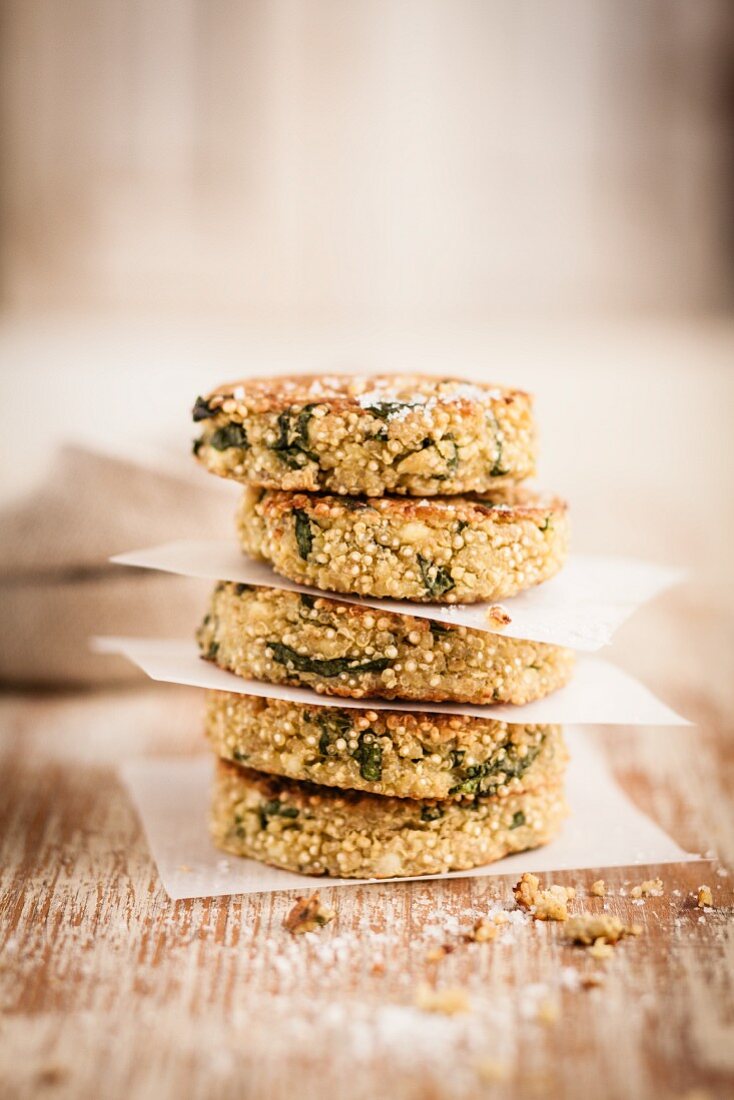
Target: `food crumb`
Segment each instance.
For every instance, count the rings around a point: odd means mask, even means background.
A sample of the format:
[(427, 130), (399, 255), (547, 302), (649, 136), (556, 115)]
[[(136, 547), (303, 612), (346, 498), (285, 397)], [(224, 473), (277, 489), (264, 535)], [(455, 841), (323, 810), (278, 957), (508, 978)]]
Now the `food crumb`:
[(602, 937), (598, 937), (591, 946), (588, 947), (588, 954), (592, 957), (599, 961), (603, 961), (613, 955), (613, 946)]
[(597, 972), (591, 972), (591, 973), (584, 975), (581, 980), (581, 986), (585, 989), (595, 988), (603, 985), (604, 980), (601, 974)]
[(283, 927), (294, 935), (310, 932), (322, 927), (334, 919), (336, 914), (334, 910), (321, 905), (319, 892), (315, 892), (310, 898), (299, 898), (296, 903), (283, 922)]
[[(618, 917), (606, 914), (597, 914), (585, 913), (571, 919), (565, 931), (566, 938), (573, 943), (590, 948), (604, 945), (614, 944), (626, 936), (638, 936), (642, 930), (639, 925), (625, 926)], [(605, 952), (599, 957), (607, 957)]]
[(498, 937), (500, 925), (496, 920), (490, 920), (485, 917), (481, 917), (476, 922), (468, 938), (475, 942), (490, 942)]
[(712, 892), (709, 886), (705, 885), (701, 885), (698, 889), (697, 896), (697, 907), (701, 908), (713, 906), (713, 899)]
[(486, 617), (496, 626), (500, 627), (505, 626), (511, 623), (511, 617), (501, 605), (495, 604), (490, 607)]
[(657, 897), (662, 896), (664, 887), (663, 881), (659, 878), (647, 880), (638, 885), (634, 886), (630, 892), (631, 897), (638, 899), (644, 897), (650, 896)]
[(605, 880), (599, 879), (592, 883), (589, 889), (590, 896), (601, 897), (606, 896), (606, 887)]
[(429, 949), (425, 956), (425, 962), (438, 962), (453, 951), (453, 947), (445, 944), (433, 947)]
[(553, 883), (548, 889), (542, 889), (538, 877), (526, 871), (512, 889), (517, 903), (521, 908), (531, 913), (536, 920), (543, 920), (564, 921), (568, 919), (567, 902), (575, 898), (576, 892), (573, 887), (564, 887)]
[(461, 987), (448, 987), (437, 991), (425, 982), (418, 985), (414, 1002), (417, 1008), (427, 1012), (438, 1013), (446, 1015), (453, 1015), (469, 1011), (471, 1006), (467, 991)]

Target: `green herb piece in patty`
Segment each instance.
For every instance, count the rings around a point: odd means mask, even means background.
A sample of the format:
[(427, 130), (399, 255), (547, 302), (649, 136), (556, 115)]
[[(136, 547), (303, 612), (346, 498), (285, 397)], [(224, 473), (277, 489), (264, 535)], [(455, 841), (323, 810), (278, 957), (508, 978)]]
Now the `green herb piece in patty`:
[(198, 456), (200, 450), (204, 443), (204, 438), (198, 438), (193, 441), (192, 446), (192, 452), (194, 456)]
[(416, 407), (415, 403), (384, 401), (380, 401), (364, 407), (366, 411), (370, 412), (374, 416), (385, 421), (389, 421), (404, 410)]
[(510, 824), (510, 829), (513, 830), (522, 826), (526, 825), (526, 820), (525, 815), (523, 811), (516, 811), (513, 816), (511, 826)]
[(239, 424), (231, 423), (219, 428), (205, 441), (216, 450), (221, 451), (236, 447), (245, 450), (249, 449), (249, 444), (245, 428)]
[(552, 528), (552, 515), (547, 515), (542, 525), (538, 525), (538, 529), (540, 532), (544, 532)]
[(434, 441), (429, 437), (425, 437), (417, 447), (406, 450), (395, 456), (392, 463), (397, 467), (407, 458), (424, 450), (434, 445)]
[(447, 474), (439, 476), (446, 477), (457, 470), (459, 459), (458, 448), (455, 442), (452, 434), (447, 434), (444, 438), (436, 443), (436, 449), (441, 456), (446, 462), (447, 468)]
[(296, 416), (289, 408), (279, 414), (277, 422), (279, 434), (277, 439), (270, 447), (284, 463), (291, 469), (300, 469), (305, 465), (305, 461), (319, 462), (319, 456), (309, 449), (309, 426), (315, 405), (309, 403)]
[(219, 642), (215, 640), (210, 641), (206, 655), (206, 660), (215, 660), (218, 654), (219, 648)]
[(262, 829), (266, 829), (269, 823), (269, 819), (273, 817), (279, 817), (287, 819), (296, 819), (299, 815), (299, 811), (296, 807), (285, 805), (279, 800), (275, 799), (262, 804), (259, 809), (260, 823)]
[(307, 560), (311, 552), (313, 544), (313, 533), (310, 520), (306, 512), (300, 509), (295, 509), (293, 513), (294, 517), (295, 531), (295, 536), (300, 556), (303, 560)]
[(241, 595), (245, 593), (245, 592), (254, 591), (254, 586), (249, 584), (239, 582), (234, 585), (234, 591), (236, 595)]
[(202, 420), (211, 418), (217, 414), (218, 408), (211, 408), (207, 400), (199, 395), (192, 410), (192, 417), (194, 422), (198, 422)]
[(433, 596), (441, 596), (455, 587), (455, 583), (449, 571), (443, 566), (438, 566), (431, 562), (422, 555), (418, 553), (417, 558), (422, 580), (427, 592)]
[(539, 743), (529, 748), (525, 754), (521, 756), (514, 745), (507, 746), (504, 754), (489, 759), (482, 764), (469, 766), (460, 772), (461, 781), (449, 790), (449, 794), (480, 795), (484, 796), (496, 794), (497, 788), (512, 778), (520, 778), (527, 770), (537, 757), (542, 747), (543, 738)]
[(429, 620), (429, 630), (434, 637), (438, 637), (446, 635), (450, 633), (453, 628), (439, 621)]
[(443, 817), (443, 811), (441, 807), (436, 805), (431, 806), (421, 806), (421, 821), (426, 822), (431, 822), (439, 819)]
[(358, 745), (352, 755), (359, 765), (361, 777), (370, 782), (376, 782), (381, 779), (382, 771), (382, 749), (379, 741), (371, 731), (365, 730), (360, 736)]
[(326, 707), (321, 709), (316, 720), (321, 730), (321, 735), (319, 741), (319, 752), (322, 757), (335, 754), (336, 750), (334, 743), (340, 738), (346, 739), (352, 730), (352, 721), (347, 711), (339, 710), (335, 708)]
[(273, 658), (276, 662), (285, 666), (292, 666), (294, 671), (310, 673), (327, 678), (337, 676), (343, 673), (356, 674), (366, 672), (377, 672), (382, 671), (390, 666), (391, 662), (390, 658), (379, 658), (361, 663), (357, 658), (351, 657), (324, 659), (314, 658), (298, 653), (295, 649), (277, 641), (267, 641), (267, 647), (272, 650)]
[(493, 430), (495, 446), (495, 453), (493, 462), (490, 472), (490, 476), (497, 477), (506, 475), (511, 471), (503, 465), (503, 434), (500, 429), (497, 419), (491, 414), (487, 414), (487, 424), (489, 428)]

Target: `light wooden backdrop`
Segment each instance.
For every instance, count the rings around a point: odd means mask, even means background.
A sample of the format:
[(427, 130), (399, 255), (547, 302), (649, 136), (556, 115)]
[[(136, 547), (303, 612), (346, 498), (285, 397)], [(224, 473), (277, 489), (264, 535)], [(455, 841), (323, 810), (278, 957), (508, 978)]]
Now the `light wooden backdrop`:
[(731, 298), (727, 188), (727, 65), (731, 5), (725, 0), (149, 0), (3, 0), (2, 230), (3, 299), (6, 310), (189, 309), (230, 311), (241, 319), (467, 319), (509, 310), (719, 308)]

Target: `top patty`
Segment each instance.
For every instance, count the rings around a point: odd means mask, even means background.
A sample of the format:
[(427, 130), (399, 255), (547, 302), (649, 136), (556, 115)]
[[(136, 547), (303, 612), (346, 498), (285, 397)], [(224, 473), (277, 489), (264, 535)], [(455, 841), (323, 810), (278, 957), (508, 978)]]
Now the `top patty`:
[(196, 402), (192, 415), (204, 430), (193, 446), (196, 457), (211, 473), (267, 488), (312, 491), (326, 490), (340, 494), (378, 496), (388, 493), (422, 496), (483, 492), (501, 484), (526, 478), (535, 472), (536, 446), (531, 397), (523, 391), (461, 380), (420, 375), (336, 376), (302, 376), (256, 379), (224, 385)]

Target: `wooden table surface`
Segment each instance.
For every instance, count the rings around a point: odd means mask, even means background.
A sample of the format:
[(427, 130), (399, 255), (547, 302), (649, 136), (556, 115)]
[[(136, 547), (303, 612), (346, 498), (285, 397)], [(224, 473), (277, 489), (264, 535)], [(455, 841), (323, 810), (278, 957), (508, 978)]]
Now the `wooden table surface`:
[[(731, 638), (730, 554), (734, 525), (723, 473), (731, 457), (731, 378), (721, 362), (702, 375), (694, 350), (669, 384), (662, 356), (640, 389), (640, 423), (668, 419), (663, 451), (673, 470), (653, 462), (641, 477), (639, 434), (625, 439), (625, 481), (576, 487), (571, 499), (600, 545), (693, 565), (692, 579), (639, 613), (620, 631), (610, 654), (698, 724), (696, 729), (606, 729), (594, 733), (629, 794), (685, 847), (719, 857), (709, 863), (558, 874), (554, 880), (578, 887), (576, 910), (601, 907), (602, 901), (584, 898), (585, 887), (601, 873), (609, 885), (608, 910), (644, 927), (640, 937), (623, 941), (605, 963), (563, 943), (561, 924), (515, 923), (495, 943), (473, 944), (461, 940), (479, 913), (497, 905), (512, 907), (511, 878), (320, 889), (337, 918), (316, 935), (293, 937), (281, 927), (294, 893), (170, 902), (161, 888), (138, 821), (115, 772), (121, 759), (147, 753), (194, 752), (201, 748), (201, 696), (192, 689), (146, 685), (119, 692), (0, 697), (0, 1092), (3, 1097), (123, 1097), (390, 1098), (509, 1097), (697, 1098), (731, 1096), (734, 1089), (734, 879), (727, 870), (734, 866)], [(413, 1003), (421, 981), (467, 988), (472, 1010), (452, 1017), (422, 1012)], [(664, 896), (634, 902), (630, 887), (660, 872)], [(600, 405), (611, 407), (620, 379), (615, 365), (605, 390), (593, 383)], [(702, 913), (691, 896), (703, 882), (711, 886), (715, 906)], [(593, 391), (580, 374), (570, 389), (578, 405)], [(425, 957), (438, 943), (456, 948), (436, 963)], [(550, 407), (551, 435), (567, 412)], [(588, 432), (610, 440), (612, 429), (591, 425)], [(613, 447), (609, 441), (603, 462), (611, 470)], [(568, 446), (568, 471), (579, 464)]]

